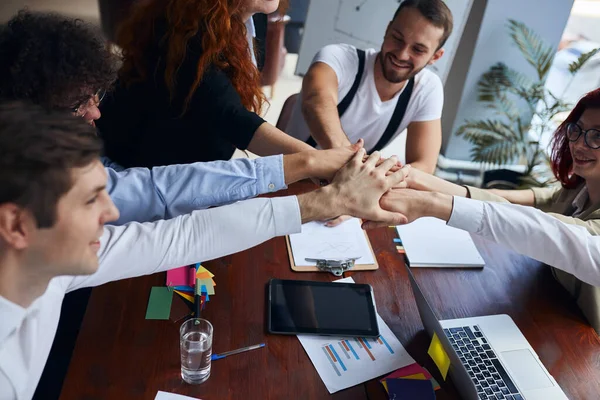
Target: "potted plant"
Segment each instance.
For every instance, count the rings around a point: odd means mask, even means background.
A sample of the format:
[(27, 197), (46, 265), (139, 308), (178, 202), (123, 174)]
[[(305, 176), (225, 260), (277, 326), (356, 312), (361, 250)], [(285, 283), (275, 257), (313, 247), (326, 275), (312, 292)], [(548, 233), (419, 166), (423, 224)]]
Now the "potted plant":
[[(570, 110), (572, 106), (546, 88), (545, 83), (555, 52), (553, 48), (544, 43), (538, 35), (521, 22), (509, 20), (508, 26), (511, 38), (526, 60), (535, 70), (536, 75), (533, 79), (513, 69), (501, 62), (494, 65), (481, 77), (478, 83), (478, 100), (494, 113), (491, 117), (479, 120), (468, 120), (458, 128), (457, 135), (462, 136), (473, 145), (471, 156), (474, 161), (495, 166), (512, 163), (525, 164), (524, 172), (505, 170), (489, 171), (486, 181), (493, 181), (487, 187), (539, 187), (548, 185), (552, 180), (548, 170), (548, 157), (539, 139), (544, 133), (554, 129), (556, 116)], [(600, 49), (596, 49), (580, 55), (578, 59), (569, 65), (571, 80), (587, 61), (593, 57)]]

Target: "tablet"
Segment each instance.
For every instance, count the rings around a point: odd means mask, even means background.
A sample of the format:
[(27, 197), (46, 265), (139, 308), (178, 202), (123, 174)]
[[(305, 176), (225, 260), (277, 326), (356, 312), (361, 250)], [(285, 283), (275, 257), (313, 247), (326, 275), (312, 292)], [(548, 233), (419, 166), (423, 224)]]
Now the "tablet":
[(279, 334), (308, 334), (348, 336), (378, 337), (379, 333), (376, 310), (372, 287), (367, 284), (343, 283), (272, 279), (269, 283), (268, 290), (268, 332)]

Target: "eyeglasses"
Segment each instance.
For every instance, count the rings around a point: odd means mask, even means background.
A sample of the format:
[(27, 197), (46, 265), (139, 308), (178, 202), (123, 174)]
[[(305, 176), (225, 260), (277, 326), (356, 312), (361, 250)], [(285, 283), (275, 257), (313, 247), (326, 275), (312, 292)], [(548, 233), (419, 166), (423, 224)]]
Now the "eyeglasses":
[(79, 103), (75, 106), (71, 108), (71, 111), (77, 116), (81, 117), (85, 114), (87, 109), (90, 105), (90, 103), (95, 106), (99, 106), (106, 94), (106, 92), (104, 89), (100, 89), (91, 97), (87, 100)]
[(578, 124), (574, 123), (568, 123), (566, 127), (566, 132), (568, 140), (572, 142), (576, 142), (583, 133), (584, 138), (584, 142), (589, 148), (594, 149), (600, 149), (600, 130), (594, 129), (583, 130)]

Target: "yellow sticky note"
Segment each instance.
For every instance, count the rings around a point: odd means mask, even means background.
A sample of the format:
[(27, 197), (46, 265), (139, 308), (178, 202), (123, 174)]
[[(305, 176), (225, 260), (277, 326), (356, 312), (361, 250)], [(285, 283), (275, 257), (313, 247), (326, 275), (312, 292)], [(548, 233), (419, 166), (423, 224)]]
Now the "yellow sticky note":
[(428, 353), (438, 368), (444, 380), (445, 380), (450, 366), (450, 360), (441, 343), (435, 332), (428, 350)]
[(198, 272), (196, 273), (196, 277), (199, 279), (210, 279), (214, 277), (215, 276), (211, 273), (207, 271), (203, 271), (205, 272)]
[(208, 279), (204, 277), (207, 276), (208, 278), (212, 278), (215, 276), (211, 272), (204, 267), (202, 266), (200, 266), (197, 270), (197, 277), (200, 279)]
[(425, 380), (427, 379), (424, 374), (420, 373), (411, 375), (405, 376), (400, 378), (403, 379), (410, 379), (421, 380)]
[(194, 301), (194, 296), (187, 293), (181, 291), (175, 290), (174, 292), (176, 293), (185, 299), (193, 303)]

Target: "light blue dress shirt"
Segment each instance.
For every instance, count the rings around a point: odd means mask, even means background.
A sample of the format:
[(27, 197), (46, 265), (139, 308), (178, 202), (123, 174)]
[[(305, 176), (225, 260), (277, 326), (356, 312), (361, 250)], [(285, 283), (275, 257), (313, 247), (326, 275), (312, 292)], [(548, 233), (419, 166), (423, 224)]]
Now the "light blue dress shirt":
[(106, 158), (102, 159), (108, 175), (107, 191), (120, 212), (120, 217), (113, 225), (121, 225), (132, 221), (145, 222), (171, 218), (200, 209), (227, 204), (266, 193), (273, 192), (286, 188), (283, 166), (283, 155), (251, 159), (237, 159), (226, 161), (202, 162), (190, 164), (164, 166), (151, 169), (143, 168), (123, 169)]

